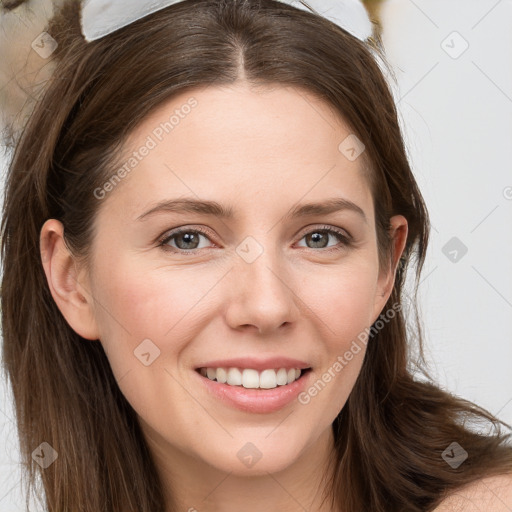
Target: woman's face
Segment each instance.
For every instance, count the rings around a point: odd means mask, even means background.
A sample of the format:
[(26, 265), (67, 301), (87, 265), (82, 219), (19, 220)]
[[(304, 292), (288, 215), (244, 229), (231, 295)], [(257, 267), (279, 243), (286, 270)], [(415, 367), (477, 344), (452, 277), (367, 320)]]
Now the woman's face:
[[(362, 147), (326, 104), (304, 91), (285, 87), (254, 89), (237, 84), (233, 87), (196, 89), (176, 97), (150, 115), (129, 138), (124, 171), (95, 193), (100, 209), (96, 220), (91, 274), (79, 274), (80, 292), (85, 298), (78, 315), (51, 289), (71, 326), (85, 338), (101, 340), (121, 390), (138, 415), (145, 434), (159, 453), (180, 452), (227, 472), (246, 474), (273, 472), (289, 466), (330, 428), (353, 388), (365, 354), (364, 333), (381, 314), (393, 285), (394, 271), (379, 273), (373, 200), (362, 170)], [(260, 384), (274, 388), (251, 389), (210, 380), (197, 369), (207, 367), (238, 367), (247, 386), (255, 385), (251, 378), (261, 377)], [(404, 217), (394, 216), (396, 260), (402, 251), (407, 229)], [(294, 385), (284, 384), (296, 372), (242, 372), (246, 369), (272, 369), (310, 368)], [(228, 382), (237, 383), (237, 371), (230, 370)], [(219, 208), (232, 215), (219, 215)]]

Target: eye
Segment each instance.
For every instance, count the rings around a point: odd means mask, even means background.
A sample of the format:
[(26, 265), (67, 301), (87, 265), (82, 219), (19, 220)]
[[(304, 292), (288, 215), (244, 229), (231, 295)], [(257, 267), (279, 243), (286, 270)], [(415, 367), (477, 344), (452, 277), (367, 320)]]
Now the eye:
[[(162, 240), (161, 240), (159, 245), (168, 250), (180, 250), (185, 252), (189, 252), (192, 250), (205, 248), (200, 246), (199, 245), (201, 236), (209, 240), (206, 232), (200, 229), (183, 228), (170, 233)], [(176, 246), (168, 245), (171, 241), (175, 242)]]
[(334, 237), (341, 241), (341, 244), (335, 245), (327, 249), (327, 251), (340, 250), (350, 245), (351, 239), (349, 235), (339, 229), (328, 226), (322, 226), (321, 228), (317, 228), (305, 234), (301, 239), (306, 239), (306, 244), (308, 241), (313, 245), (307, 248), (319, 249), (317, 248), (323, 249), (328, 247), (329, 237)]
[[(193, 251), (208, 247), (208, 244), (201, 246), (201, 238), (211, 241), (206, 231), (202, 229), (181, 228), (166, 234), (159, 242), (159, 246), (166, 250), (173, 252), (189, 253), (193, 255)], [(310, 231), (301, 237), (313, 245), (305, 247), (312, 249), (326, 249), (327, 252), (343, 249), (351, 244), (351, 236), (339, 229), (329, 226), (323, 226)], [(328, 247), (329, 237), (337, 238), (340, 242), (340, 244)]]

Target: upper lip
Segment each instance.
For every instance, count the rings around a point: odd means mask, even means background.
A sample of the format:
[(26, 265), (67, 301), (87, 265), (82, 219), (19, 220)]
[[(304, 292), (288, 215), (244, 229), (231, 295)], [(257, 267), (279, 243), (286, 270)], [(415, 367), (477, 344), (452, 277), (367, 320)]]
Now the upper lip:
[(309, 364), (303, 361), (283, 356), (276, 356), (273, 357), (262, 359), (250, 357), (244, 357), (229, 359), (209, 361), (202, 364), (196, 367), (196, 370), (200, 368), (234, 368), (253, 369), (260, 372), (266, 369), (278, 369), (282, 368), (289, 369), (293, 368), (304, 369), (310, 368)]

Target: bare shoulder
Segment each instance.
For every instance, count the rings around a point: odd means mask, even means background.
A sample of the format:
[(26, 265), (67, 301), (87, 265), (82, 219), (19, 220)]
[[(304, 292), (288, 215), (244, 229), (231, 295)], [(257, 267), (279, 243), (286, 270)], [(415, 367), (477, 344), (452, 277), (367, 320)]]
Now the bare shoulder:
[(436, 508), (434, 512), (479, 512), (483, 511), (502, 512), (508, 512), (512, 511), (512, 473), (502, 475), (483, 478), (454, 492), (449, 496)]

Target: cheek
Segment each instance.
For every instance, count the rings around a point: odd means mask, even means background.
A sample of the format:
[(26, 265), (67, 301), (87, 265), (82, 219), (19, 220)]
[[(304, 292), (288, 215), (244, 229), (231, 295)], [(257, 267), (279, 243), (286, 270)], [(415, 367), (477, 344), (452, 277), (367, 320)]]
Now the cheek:
[[(204, 311), (208, 306), (206, 295), (220, 278), (211, 272), (199, 272), (192, 269), (148, 266), (141, 258), (128, 259), (118, 255), (115, 268), (98, 265), (95, 270), (94, 286), (95, 290), (96, 317), (99, 325), (100, 338), (114, 375), (123, 394), (139, 416), (149, 419), (153, 424), (159, 424), (165, 416), (162, 412), (164, 405), (172, 417), (180, 411), (186, 411), (190, 417), (194, 417), (194, 403), (183, 390), (183, 379), (187, 371), (179, 369), (185, 349), (202, 331), (205, 321)], [(165, 422), (170, 436), (178, 433), (181, 428), (178, 421), (171, 429), (172, 421), (168, 418)]]
[(331, 349), (342, 350), (347, 342), (371, 325), (377, 286), (377, 269), (373, 266), (364, 263), (368, 260), (362, 259), (360, 261), (348, 262), (337, 267), (330, 267), (320, 268), (317, 272), (311, 273), (302, 279), (302, 283), (300, 295), (306, 304), (322, 322), (325, 337)]
[(99, 326), (100, 338), (116, 376), (123, 375), (131, 368), (141, 364), (135, 355), (143, 342), (149, 349), (152, 357), (160, 351), (156, 363), (175, 366), (182, 350), (200, 331), (203, 321), (205, 308), (209, 305), (207, 294), (219, 280), (222, 274), (197, 270), (191, 267), (150, 266), (140, 258), (128, 258), (118, 254), (116, 258), (108, 259), (116, 262), (115, 268), (102, 262), (96, 266), (92, 291), (95, 301), (95, 316)]
[(319, 414), (325, 415), (326, 421), (332, 422), (344, 405), (354, 386), (361, 369), (366, 350), (367, 332), (372, 323), (373, 307), (375, 298), (377, 278), (377, 270), (375, 266), (365, 264), (368, 260), (362, 259), (353, 264), (340, 265), (334, 272), (332, 268), (326, 268), (303, 279), (303, 286), (301, 296), (305, 297), (308, 306), (314, 314), (315, 322), (321, 341), (318, 346), (325, 352), (322, 366), (315, 374), (314, 382), (299, 398), (299, 402)]

